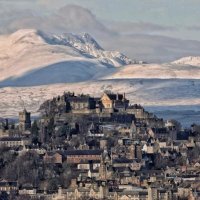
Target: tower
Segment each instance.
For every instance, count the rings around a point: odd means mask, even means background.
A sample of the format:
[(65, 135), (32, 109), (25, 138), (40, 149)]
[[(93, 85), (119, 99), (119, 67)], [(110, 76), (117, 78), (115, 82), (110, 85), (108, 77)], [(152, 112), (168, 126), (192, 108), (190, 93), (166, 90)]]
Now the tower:
[(21, 112), (19, 112), (19, 128), (20, 132), (22, 132), (31, 128), (31, 113), (26, 111), (26, 109), (25, 109)]
[(100, 149), (107, 150), (108, 146), (108, 140), (105, 138), (104, 138), (100, 140)]
[(135, 147), (135, 155), (137, 159), (142, 159), (142, 149), (141, 145), (137, 144)]
[(108, 153), (105, 149), (103, 153), (102, 152), (101, 158), (99, 170), (100, 179), (102, 180), (106, 180), (108, 178), (107, 169), (108, 166), (110, 162), (110, 157), (109, 159)]
[(129, 147), (129, 151), (128, 158), (131, 159), (135, 159), (135, 151), (136, 151), (134, 143), (133, 145), (132, 143)]
[(148, 186), (148, 200), (157, 200), (158, 198), (158, 193), (157, 189), (152, 187), (149, 185)]
[(107, 166), (104, 160), (103, 156), (102, 155), (101, 159), (99, 171), (100, 179), (102, 180), (106, 180), (107, 176)]

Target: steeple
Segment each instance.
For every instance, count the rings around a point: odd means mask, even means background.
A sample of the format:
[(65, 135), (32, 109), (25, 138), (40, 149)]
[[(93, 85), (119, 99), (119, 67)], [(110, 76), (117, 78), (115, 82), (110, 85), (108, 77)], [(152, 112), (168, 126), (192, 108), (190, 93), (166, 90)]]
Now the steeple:
[(99, 171), (100, 179), (102, 180), (106, 180), (107, 176), (107, 168), (104, 156), (104, 154), (102, 154), (101, 159)]

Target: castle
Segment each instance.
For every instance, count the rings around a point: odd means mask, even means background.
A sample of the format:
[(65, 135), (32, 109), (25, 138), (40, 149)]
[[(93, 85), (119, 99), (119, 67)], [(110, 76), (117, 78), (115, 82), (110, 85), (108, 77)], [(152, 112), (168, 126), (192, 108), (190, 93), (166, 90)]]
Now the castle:
[(29, 111), (28, 113), (26, 109), (25, 109), (21, 112), (19, 112), (19, 131), (22, 132), (23, 132), (31, 128), (31, 114)]
[(57, 109), (58, 112), (65, 113), (63, 112), (70, 113), (68, 112), (80, 114), (101, 113), (109, 113), (122, 112), (126, 110), (129, 106), (129, 100), (126, 99), (125, 94), (116, 94), (109, 92), (104, 92), (101, 98), (95, 98), (88, 95), (76, 95), (73, 93), (67, 92), (69, 93), (64, 93), (64, 95), (53, 99), (54, 104)]
[(102, 94), (102, 96), (97, 98), (82, 94), (80, 95), (76, 95), (70, 92), (65, 93), (61, 96), (55, 97), (52, 101), (48, 101), (43, 104), (40, 109), (41, 112), (49, 114), (49, 113), (58, 114), (60, 120), (61, 116), (69, 113), (73, 114), (82, 115), (89, 115), (101, 119), (101, 121), (109, 120), (113, 121), (122, 122), (126, 121), (131, 123), (135, 117), (141, 123), (147, 124), (153, 127), (164, 127), (164, 121), (158, 118), (154, 115), (144, 110), (142, 106), (135, 104), (136, 105), (131, 105), (125, 94), (121, 94), (117, 93), (117, 94), (107, 91)]

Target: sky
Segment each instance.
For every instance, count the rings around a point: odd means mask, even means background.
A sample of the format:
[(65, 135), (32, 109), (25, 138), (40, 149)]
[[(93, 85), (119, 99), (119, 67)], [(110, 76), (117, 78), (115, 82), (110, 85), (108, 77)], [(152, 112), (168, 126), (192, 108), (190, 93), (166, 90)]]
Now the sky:
[[(66, 1), (60, 0), (61, 4), (70, 3), (77, 4), (90, 9), (100, 18), (105, 20), (126, 21), (131, 21), (133, 22), (142, 21), (171, 26), (181, 26), (194, 25), (198, 24), (199, 19), (200, 15), (199, 9), (200, 5), (200, 1), (198, 0), (141, 0), (97, 0), (72, 0)], [(50, 2), (44, 0), (43, 3), (47, 2)], [(55, 0), (51, 2), (56, 2)]]
[[(168, 61), (189, 54), (194, 55), (197, 48), (194, 43), (200, 41), (200, 14), (199, 10), (200, 6), (200, 0), (0, 0), (0, 33), (10, 33), (21, 28), (34, 28), (49, 32), (72, 32), (76, 33), (81, 32), (88, 32), (97, 38), (100, 43), (110, 50), (116, 48), (127, 54), (131, 57), (135, 55), (140, 59), (146, 57), (148, 61)], [(133, 49), (128, 45), (130, 40), (132, 45), (143, 45), (145, 49), (140, 52), (132, 54)], [(177, 46), (171, 46), (166, 49), (159, 49), (168, 42), (168, 40), (173, 41)], [(180, 49), (190, 40), (194, 40), (188, 46), (186, 52)], [(119, 42), (118, 46), (113, 39), (114, 35)], [(174, 54), (174, 56), (170, 55), (170, 48)], [(133, 35), (136, 40), (133, 41)], [(150, 41), (157, 40), (153, 43)], [(157, 52), (159, 55), (156, 57)]]

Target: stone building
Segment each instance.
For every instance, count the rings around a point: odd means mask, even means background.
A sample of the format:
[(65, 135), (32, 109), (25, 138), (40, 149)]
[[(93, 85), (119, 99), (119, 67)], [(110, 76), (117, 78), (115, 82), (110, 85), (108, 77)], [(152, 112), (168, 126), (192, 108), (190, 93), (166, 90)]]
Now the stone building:
[(100, 161), (101, 159), (101, 155), (103, 151), (101, 150), (70, 150), (65, 152), (65, 156), (67, 157), (67, 163), (72, 163), (77, 164), (83, 162), (96, 161)]
[(138, 144), (135, 146), (135, 157), (138, 159), (142, 159), (142, 146)]
[(96, 106), (96, 102), (95, 98), (88, 96), (90, 95), (85, 95), (81, 94), (79, 95), (75, 95), (75, 93), (67, 92), (68, 93), (65, 93), (61, 96), (56, 97), (58, 98), (54, 98), (52, 102), (56, 103), (55, 104), (54, 106), (50, 104), (52, 108), (51, 109), (55, 106), (54, 111), (57, 113), (71, 113), (69, 112), (76, 113), (90, 113), (90, 111), (94, 111), (95, 113)]
[(89, 128), (88, 132), (87, 136), (88, 134), (88, 137), (96, 137), (94, 138), (104, 137), (103, 129), (99, 124), (95, 123), (92, 122)]
[(150, 128), (149, 130), (148, 128), (148, 133), (151, 137), (161, 139), (166, 139), (170, 138), (170, 135), (171, 137), (169, 130), (168, 132), (167, 128)]
[(102, 109), (106, 111), (107, 110), (109, 112), (119, 111), (123, 111), (127, 108), (129, 104), (129, 99), (128, 101), (125, 97), (125, 94), (116, 94), (105, 92), (101, 98), (100, 100), (102, 107)]
[(43, 158), (44, 162), (47, 163), (58, 164), (62, 164), (63, 160), (63, 159), (62, 155), (56, 152), (55, 153), (53, 152), (46, 152), (46, 153)]
[(9, 193), (15, 191), (19, 190), (18, 189), (18, 183), (15, 181), (9, 181), (3, 180), (1, 181), (0, 182), (0, 192), (5, 192)]
[(21, 112), (19, 112), (19, 128), (20, 132), (23, 132), (31, 128), (31, 113), (26, 111), (26, 109), (25, 109)]
[(17, 137), (2, 137), (4, 138), (0, 138), (0, 146), (12, 147), (16, 147), (23, 146), (30, 144), (30, 141), (28, 139)]
[(146, 111), (145, 110), (141, 105), (134, 104), (136, 105), (131, 105), (127, 108), (126, 112), (130, 114), (134, 114), (136, 119), (141, 123), (143, 123), (147, 125), (149, 127), (156, 127), (160, 128), (164, 127), (164, 123), (163, 119), (158, 118), (152, 113), (150, 113)]
[(68, 108), (74, 112), (86, 111), (94, 109), (94, 111), (96, 107), (96, 103), (94, 99), (95, 98), (93, 98), (89, 96), (83, 95), (79, 95), (81, 96), (76, 96), (67, 98), (67, 102), (69, 102), (69, 104), (67, 104), (71, 107), (70, 108)]
[(0, 138), (3, 137), (8, 137), (9, 135), (9, 126), (8, 119), (3, 120), (5, 119), (0, 119)]
[(106, 191), (104, 187), (102, 186), (96, 187), (92, 187), (93, 186), (89, 187), (83, 187), (73, 188), (63, 189), (61, 192), (61, 189), (59, 190), (57, 195), (53, 195), (53, 196), (52, 200), (66, 200), (64, 199), (73, 200), (77, 200), (86, 198), (90, 199), (91, 198), (98, 199), (102, 199), (106, 197)]

